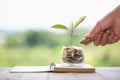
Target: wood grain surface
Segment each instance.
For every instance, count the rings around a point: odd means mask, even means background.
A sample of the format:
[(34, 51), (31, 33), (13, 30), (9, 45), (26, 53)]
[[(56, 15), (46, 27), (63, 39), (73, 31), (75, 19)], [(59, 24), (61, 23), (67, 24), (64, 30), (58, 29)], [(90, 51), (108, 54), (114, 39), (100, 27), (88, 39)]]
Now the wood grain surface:
[(12, 67), (0, 67), (0, 80), (120, 80), (120, 67), (96, 67), (96, 72), (94, 73), (61, 73), (49, 72), (33, 73), (10, 73), (10, 69), (11, 71)]

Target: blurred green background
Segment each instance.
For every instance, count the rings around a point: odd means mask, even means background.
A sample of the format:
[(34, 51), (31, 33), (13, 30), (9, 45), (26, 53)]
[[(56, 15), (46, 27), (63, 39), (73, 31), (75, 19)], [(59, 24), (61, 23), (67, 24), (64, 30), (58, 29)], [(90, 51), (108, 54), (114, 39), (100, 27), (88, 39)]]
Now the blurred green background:
[[(51, 62), (60, 63), (60, 59), (62, 47), (66, 45), (69, 45), (69, 34), (66, 32), (57, 33), (55, 32), (51, 32), (43, 30), (25, 30), (27, 31), (17, 32), (8, 32), (0, 31), (0, 66), (20, 66), (34, 66), (49, 65)], [(74, 34), (74, 40), (73, 44), (76, 46), (79, 46), (84, 48), (85, 59), (85, 63), (90, 64), (94, 66), (120, 66), (120, 42), (115, 43), (115, 44), (103, 46), (99, 46), (97, 47), (92, 44), (88, 46), (85, 46), (79, 43), (79, 42), (84, 36), (86, 34), (91, 30), (87, 29), (84, 29), (80, 28), (82, 29), (77, 29), (75, 33)]]
[(64, 31), (53, 29), (49, 27), (55, 24), (63, 24), (66, 26), (70, 26), (71, 22), (75, 22), (81, 17), (85, 15), (87, 16), (85, 20), (80, 24), (80, 28), (78, 27), (75, 32), (73, 45), (75, 46), (79, 46), (84, 48), (85, 60), (85, 62), (94, 66), (120, 66), (120, 42), (115, 43), (115, 44), (103, 46), (97, 46), (97, 47), (92, 44), (88, 46), (84, 46), (84, 45), (79, 43), (80, 40), (84, 38), (85, 34), (86, 34), (94, 27), (97, 22), (101, 19), (108, 13), (114, 9), (119, 5), (120, 5), (120, 0), (108, 0), (110, 1), (104, 0), (53, 0), (0, 0), (0, 66), (17, 66), (21, 65), (22, 66), (27, 65), (25, 66), (33, 65), (31, 66), (49, 65), (51, 62), (60, 63), (60, 59), (62, 47), (68, 45), (69, 45), (69, 40), (70, 36), (68, 35), (69, 33)]

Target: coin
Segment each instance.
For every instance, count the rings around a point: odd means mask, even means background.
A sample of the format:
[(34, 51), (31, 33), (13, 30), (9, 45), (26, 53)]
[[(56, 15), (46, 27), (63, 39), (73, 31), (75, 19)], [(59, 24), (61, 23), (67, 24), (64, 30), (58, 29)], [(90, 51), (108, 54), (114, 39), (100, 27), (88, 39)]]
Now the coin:
[(87, 38), (82, 40), (81, 39), (80, 43), (85, 44), (94, 40), (91, 38)]

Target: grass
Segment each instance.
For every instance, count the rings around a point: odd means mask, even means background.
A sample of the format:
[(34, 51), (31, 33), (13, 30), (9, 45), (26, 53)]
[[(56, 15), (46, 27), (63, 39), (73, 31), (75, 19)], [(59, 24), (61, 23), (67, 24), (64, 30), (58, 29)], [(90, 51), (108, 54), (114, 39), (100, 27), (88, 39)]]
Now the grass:
[[(0, 48), (0, 66), (14, 66), (18, 65), (25, 66), (34, 66), (45, 65), (49, 65), (51, 62), (60, 63), (60, 59), (62, 46), (60, 46), (52, 48), (44, 46), (27, 47), (9, 48), (6, 47), (1, 45)], [(101, 47), (96, 47), (92, 45), (88, 46), (83, 46), (84, 50), (85, 58), (85, 63), (87, 63), (91, 64), (95, 66), (120, 66), (120, 59), (119, 61), (120, 55), (120, 46), (119, 48), (120, 42), (117, 43), (112, 45), (110, 45), (103, 47), (99, 46)]]
[(95, 66), (120, 66), (120, 59), (119, 61), (120, 55), (120, 46), (119, 48), (120, 42), (118, 42), (118, 43), (110, 45), (105, 46), (101, 46), (97, 47), (92, 45), (90, 46), (88, 46), (84, 49), (87, 49), (85, 51), (86, 55), (84, 56), (86, 56), (85, 60), (86, 58), (86, 63), (89, 63)]
[(0, 66), (8, 66), (23, 65), (46, 65), (50, 64), (50, 61), (51, 63), (54, 59), (56, 55), (52, 50), (46, 47), (37, 46), (35, 47), (28, 47), (14, 48), (10, 48), (2, 47), (1, 45), (0, 50), (0, 56), (1, 54), (0, 59)]

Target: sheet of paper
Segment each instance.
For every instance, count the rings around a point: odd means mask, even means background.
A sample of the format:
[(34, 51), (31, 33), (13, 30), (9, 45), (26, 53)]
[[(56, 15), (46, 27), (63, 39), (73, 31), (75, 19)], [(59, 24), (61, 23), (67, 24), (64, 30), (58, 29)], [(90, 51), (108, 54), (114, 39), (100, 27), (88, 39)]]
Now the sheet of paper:
[(9, 72), (43, 72), (50, 71), (50, 70), (49, 66), (16, 66)]

